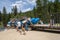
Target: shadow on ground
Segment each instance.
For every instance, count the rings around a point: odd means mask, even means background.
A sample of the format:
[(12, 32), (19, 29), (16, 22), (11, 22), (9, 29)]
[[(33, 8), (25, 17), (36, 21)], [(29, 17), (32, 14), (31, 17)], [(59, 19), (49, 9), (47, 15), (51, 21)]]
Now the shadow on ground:
[[(37, 29), (33, 29), (33, 31), (37, 31), (46, 32), (51, 33), (60, 34), (60, 29), (59, 31), (51, 30), (47, 30)], [(0, 28), (0, 32), (5, 30), (5, 28)]]
[(33, 31), (37, 31), (46, 32), (51, 33), (60, 34), (60, 30), (57, 31), (53, 30), (46, 30), (36, 29)]

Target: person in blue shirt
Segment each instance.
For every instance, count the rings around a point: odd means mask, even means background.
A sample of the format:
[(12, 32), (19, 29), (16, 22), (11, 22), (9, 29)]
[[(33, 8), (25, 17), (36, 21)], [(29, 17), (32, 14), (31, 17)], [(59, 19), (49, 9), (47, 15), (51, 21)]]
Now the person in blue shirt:
[(10, 29), (11, 27), (11, 22), (10, 20), (7, 24), (7, 28)]
[(16, 25), (15, 19), (10, 19), (10, 20), (7, 24), (7, 28), (10, 29), (10, 28), (14, 28)]

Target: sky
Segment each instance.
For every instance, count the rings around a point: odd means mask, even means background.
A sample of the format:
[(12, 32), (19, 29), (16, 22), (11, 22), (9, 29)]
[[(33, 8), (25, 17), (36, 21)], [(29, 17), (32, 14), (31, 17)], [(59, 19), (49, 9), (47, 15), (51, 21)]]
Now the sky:
[(36, 0), (0, 0), (0, 11), (2, 11), (3, 7), (6, 7), (7, 12), (11, 12), (11, 9), (15, 6), (17, 6), (18, 11), (22, 10), (20, 11), (24, 12), (29, 11), (33, 9), (33, 8), (36, 4)]
[(29, 11), (33, 9), (34, 6), (36, 6), (36, 0), (0, 0), (0, 11), (2, 11), (4, 6), (5, 7), (6, 7), (7, 12), (11, 12), (11, 9), (15, 6), (17, 6), (18, 11), (22, 10), (20, 11), (24, 12)]

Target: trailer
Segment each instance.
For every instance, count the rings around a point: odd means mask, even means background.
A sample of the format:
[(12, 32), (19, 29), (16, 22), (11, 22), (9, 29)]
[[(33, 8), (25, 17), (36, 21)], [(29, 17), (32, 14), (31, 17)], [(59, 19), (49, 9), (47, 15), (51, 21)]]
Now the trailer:
[[(60, 26), (56, 26), (56, 24), (54, 24), (54, 20), (50, 20), (50, 23), (46, 24), (43, 23), (43, 20), (42, 22), (40, 18), (33, 18), (29, 19), (29, 20), (31, 24), (30, 26), (29, 24), (29, 30), (40, 28), (38, 29), (44, 29), (42, 30), (47, 29), (59, 29), (60, 31)], [(40, 25), (39, 23), (40, 21)], [(53, 22), (52, 23), (52, 21), (53, 21)]]
[(29, 25), (29, 29), (28, 27), (29, 30), (36, 29), (45, 30), (49, 29), (47, 30), (60, 30), (60, 26), (56, 27), (58, 26), (47, 24), (35, 24), (33, 25)]

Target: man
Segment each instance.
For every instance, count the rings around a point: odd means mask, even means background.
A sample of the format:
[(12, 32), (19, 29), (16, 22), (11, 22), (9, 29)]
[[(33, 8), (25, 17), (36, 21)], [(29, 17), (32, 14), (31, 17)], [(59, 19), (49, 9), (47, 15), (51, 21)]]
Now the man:
[(16, 27), (17, 25), (16, 29), (19, 33), (20, 31), (20, 35), (22, 32), (18, 29), (21, 28), (23, 32), (23, 35), (27, 34), (25, 32), (24, 23), (23, 25), (22, 21), (18, 20), (17, 23)]
[(26, 31), (30, 30), (28, 29), (29, 27), (29, 25), (33, 25), (31, 21), (31, 18), (26, 18), (23, 22), (23, 24), (25, 28)]
[(25, 29), (27, 21), (28, 20), (23, 20), (22, 23), (22, 30), (24, 33), (23, 32), (24, 36), (26, 33), (25, 33)]
[(8, 30), (11, 26), (11, 21), (9, 21), (7, 25)]
[(11, 27), (12, 19), (10, 19), (10, 20), (7, 24), (7, 28), (10, 29)]
[(16, 24), (15, 19), (10, 19), (10, 20), (7, 24), (7, 28), (10, 29), (11, 28), (15, 28), (16, 25), (14, 24)]
[(17, 21), (16, 28), (16, 30), (20, 32), (21, 33), (21, 31), (19, 30), (19, 26), (21, 29), (21, 25), (22, 25), (20, 21)]

